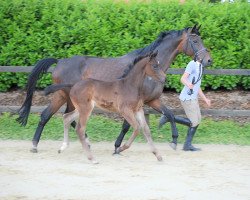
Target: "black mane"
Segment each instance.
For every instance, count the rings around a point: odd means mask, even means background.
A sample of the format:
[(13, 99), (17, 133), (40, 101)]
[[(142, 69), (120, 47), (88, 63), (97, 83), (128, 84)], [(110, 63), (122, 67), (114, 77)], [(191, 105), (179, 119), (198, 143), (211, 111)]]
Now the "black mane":
[[(143, 55), (148, 54), (148, 53), (153, 51), (163, 42), (164, 38), (168, 36), (177, 37), (183, 34), (183, 32), (187, 32), (192, 27), (188, 27), (181, 30), (176, 30), (164, 31), (159, 34), (156, 40), (147, 46), (143, 48), (138, 49), (131, 52), (129, 54)], [(198, 29), (194, 29), (192, 33), (199, 35), (200, 35), (199, 31)]]
[(144, 55), (155, 50), (163, 41), (166, 36), (173, 35), (180, 36), (178, 35), (182, 34), (183, 30), (178, 31), (174, 30), (170, 30), (172, 31), (164, 31), (159, 34), (156, 40), (147, 46), (143, 48), (138, 49), (131, 52), (131, 54)]
[(144, 55), (140, 55), (135, 58), (132, 63), (130, 63), (126, 69), (125, 68), (123, 75), (117, 79), (119, 80), (125, 78), (133, 68), (136, 64), (137, 63), (144, 58), (149, 56), (152, 52), (147, 53), (149, 54)]

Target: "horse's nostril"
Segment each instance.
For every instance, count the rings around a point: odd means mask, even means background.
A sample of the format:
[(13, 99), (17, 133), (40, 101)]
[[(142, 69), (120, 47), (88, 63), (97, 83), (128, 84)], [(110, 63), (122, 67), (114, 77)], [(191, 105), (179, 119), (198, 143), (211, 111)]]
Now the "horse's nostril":
[(209, 58), (208, 63), (212, 63), (212, 60), (210, 59)]

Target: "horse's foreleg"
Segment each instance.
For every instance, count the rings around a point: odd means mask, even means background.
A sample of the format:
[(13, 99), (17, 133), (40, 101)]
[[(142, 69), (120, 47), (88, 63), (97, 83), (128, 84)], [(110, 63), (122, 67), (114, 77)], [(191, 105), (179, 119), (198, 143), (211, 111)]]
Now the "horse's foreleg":
[(121, 146), (122, 140), (123, 142), (124, 137), (128, 131), (130, 127), (130, 124), (124, 119), (121, 132), (120, 133), (117, 139), (116, 138), (115, 146), (115, 150), (114, 154), (118, 154), (117, 149)]
[(54, 97), (49, 105), (42, 113), (40, 117), (40, 122), (39, 120), (38, 126), (32, 140), (33, 146), (31, 150), (30, 151), (34, 153), (37, 153), (37, 148), (42, 132), (44, 128), (44, 127), (49, 120), (59, 109), (62, 105), (66, 102), (63, 96), (62, 97), (59, 93), (55, 93), (54, 96)]
[(63, 116), (64, 132), (64, 140), (62, 145), (58, 151), (58, 153), (60, 153), (64, 151), (69, 145), (69, 130), (70, 126), (73, 121), (77, 121), (79, 116), (79, 114), (75, 109), (75, 111), (68, 113), (64, 114)]
[(149, 145), (150, 145), (151, 151), (156, 157), (158, 161), (162, 161), (162, 157), (159, 153), (158, 149), (154, 146), (153, 140), (151, 135), (149, 127), (145, 118), (144, 112), (142, 108), (140, 111), (136, 113), (136, 118), (140, 125), (141, 128), (142, 126), (143, 133)]
[(177, 144), (177, 140), (179, 135), (178, 132), (175, 121), (175, 118), (173, 112), (170, 110), (160, 102), (160, 99), (156, 99), (152, 101), (147, 103), (147, 105), (148, 105), (157, 111), (161, 113), (168, 118), (171, 125), (172, 135), (172, 139), (173, 139), (170, 145), (172, 148), (176, 150)]

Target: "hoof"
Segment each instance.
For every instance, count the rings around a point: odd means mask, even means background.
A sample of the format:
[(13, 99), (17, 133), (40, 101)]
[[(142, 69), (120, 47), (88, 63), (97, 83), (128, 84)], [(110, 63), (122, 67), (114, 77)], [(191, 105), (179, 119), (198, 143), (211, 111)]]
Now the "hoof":
[(59, 154), (63, 151), (60, 150), (58, 150), (58, 154)]
[(96, 164), (94, 165), (99, 164), (99, 162), (95, 160), (90, 161), (93, 163), (91, 164)]
[(187, 145), (185, 144), (184, 143), (183, 150), (186, 151), (201, 151), (201, 149), (199, 148), (194, 147), (192, 144)]
[(160, 156), (157, 156), (157, 160), (161, 162), (162, 160), (163, 162), (163, 160), (162, 156), (158, 155)]
[(99, 164), (99, 162), (93, 158), (88, 158), (89, 161), (93, 164)]
[(178, 149), (177, 148), (177, 144), (176, 144), (172, 142), (168, 145), (174, 150)]
[(193, 148), (183, 148), (184, 151), (201, 151), (201, 148), (191, 147)]
[(116, 148), (115, 149), (115, 150), (113, 154), (114, 155), (120, 155), (120, 148), (118, 147)]
[(30, 149), (30, 152), (33, 153), (38, 153), (38, 152), (37, 148), (34, 148), (34, 147)]

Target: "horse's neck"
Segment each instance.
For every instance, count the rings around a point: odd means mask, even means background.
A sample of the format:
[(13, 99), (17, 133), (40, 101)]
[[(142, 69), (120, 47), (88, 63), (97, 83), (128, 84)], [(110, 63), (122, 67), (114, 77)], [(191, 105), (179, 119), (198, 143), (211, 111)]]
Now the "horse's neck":
[[(126, 78), (125, 78), (123, 82), (125, 85), (129, 85), (133, 84), (133, 88), (140, 90), (143, 86), (143, 82), (146, 74), (146, 62), (144, 61), (139, 61), (139, 63), (137, 63), (129, 73)], [(142, 62), (144, 63), (141, 63)]]
[(157, 58), (161, 65), (164, 72), (168, 71), (167, 70), (170, 66), (173, 61), (180, 52), (179, 53), (178, 48), (179, 44), (180, 46), (181, 40), (179, 37), (174, 40), (176, 41), (171, 41), (171, 39), (170, 38), (168, 43), (168, 41), (163, 42), (165, 43), (160, 45), (155, 49), (158, 50), (158, 54)]

